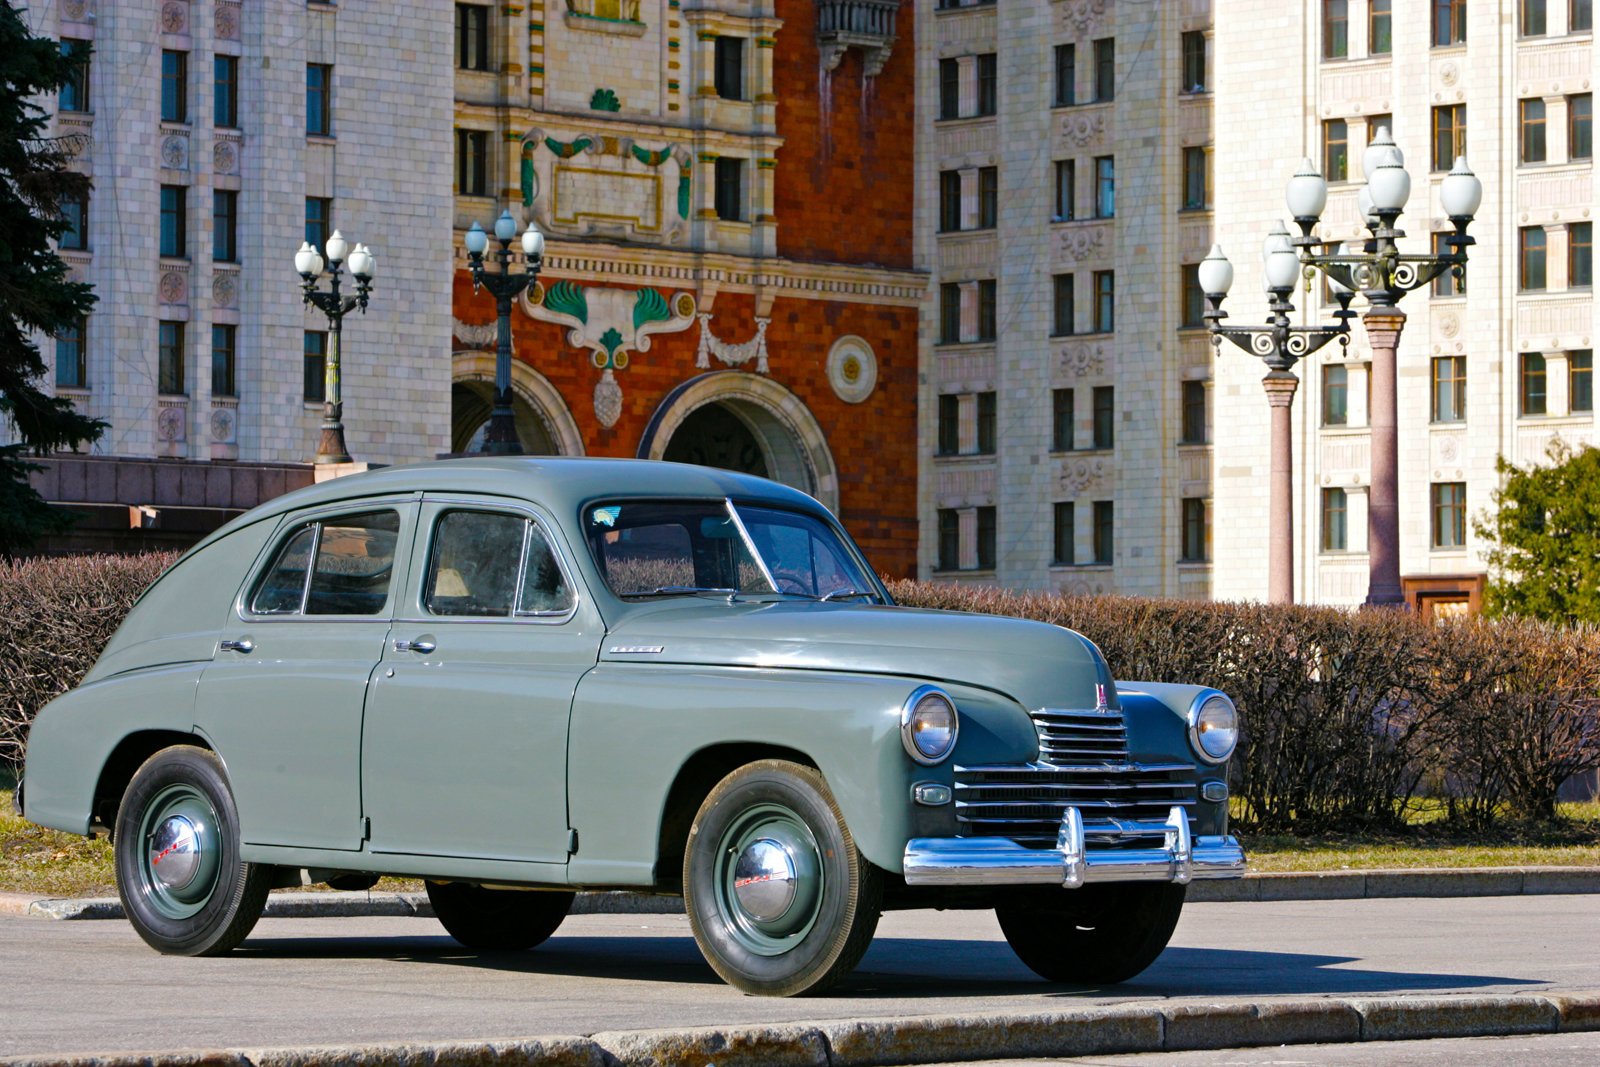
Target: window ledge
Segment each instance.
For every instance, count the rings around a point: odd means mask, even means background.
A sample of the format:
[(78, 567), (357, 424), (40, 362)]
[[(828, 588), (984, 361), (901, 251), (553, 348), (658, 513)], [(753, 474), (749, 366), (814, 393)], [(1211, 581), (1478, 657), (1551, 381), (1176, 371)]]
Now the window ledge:
[(994, 122), (998, 119), (996, 114), (983, 115), (955, 116), (935, 119), (935, 126), (940, 129), (959, 128), (964, 125), (976, 126), (986, 122)]
[(337, 145), (337, 138), (331, 134), (316, 134), (308, 132), (305, 136), (308, 144), (314, 144)]
[(1208, 440), (1200, 441), (1191, 441), (1179, 440), (1176, 447), (1180, 449), (1195, 449), (1195, 450), (1212, 447), (1213, 442)]

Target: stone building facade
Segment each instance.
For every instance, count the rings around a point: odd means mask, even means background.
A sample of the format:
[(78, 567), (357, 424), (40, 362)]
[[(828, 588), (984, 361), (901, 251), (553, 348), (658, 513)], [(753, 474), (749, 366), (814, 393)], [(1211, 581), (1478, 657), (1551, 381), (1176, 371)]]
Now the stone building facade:
[(923, 367), (919, 414), (921, 574), (939, 579), (1068, 591), (1202, 597), (1212, 594), (1210, 394), (1213, 356), (1186, 280), (1214, 238), (1210, 170), (1213, 118), (1210, 0), (1123, 4), (1108, 0), (945, 0), (922, 10), (918, 58), (917, 259), (933, 276), (922, 324)]
[(494, 371), (495, 301), (472, 287), (461, 237), (474, 220), (487, 228), (504, 208), (548, 237), (542, 274), (513, 310), (513, 393), (520, 438), (530, 452), (682, 459), (761, 473), (808, 491), (836, 511), (884, 573), (911, 574), (916, 544), (916, 403), (918, 310), (927, 280), (912, 265), (913, 17), (897, 0), (752, 0), (714, 5), (683, 0), (519, 0), (504, 5), (457, 3), (454, 139), (456, 166), (452, 449), (472, 451), (488, 417)]
[[(1444, 1), (1423, 5), (1344, 0), (1295, 3), (1248, 0), (1218, 7), (1215, 27), (1219, 238), (1239, 272), (1228, 307), (1236, 323), (1265, 320), (1258, 249), (1272, 222), (1286, 217), (1283, 188), (1303, 155), (1319, 162), (1331, 184), (1321, 232), (1327, 239), (1356, 239), (1362, 151), (1381, 125), (1392, 129), (1413, 184), (1401, 222), (1403, 251), (1424, 252), (1450, 227), (1439, 205), (1439, 182), (1462, 147), (1486, 191), (1476, 219), (1464, 293), (1447, 280), (1401, 300), (1407, 318), (1398, 354), (1399, 499), (1401, 579), (1410, 602), (1425, 611), (1468, 611), (1480, 593), (1485, 567), (1473, 520), (1492, 506), (1498, 455), (1522, 465), (1539, 463), (1555, 436), (1575, 445), (1594, 440), (1593, 347), (1598, 325), (1592, 285), (1592, 226), (1600, 194), (1593, 162), (1592, 94), (1597, 68), (1590, 0)], [(1298, 600), (1358, 604), (1367, 594), (1366, 505), (1370, 474), (1367, 379), (1372, 349), (1359, 325), (1347, 351), (1332, 344), (1296, 368), (1302, 383), (1294, 407), (1295, 583)], [(1260, 364), (1231, 349), (1217, 361), (1215, 475), (1217, 527), (1214, 596), (1260, 598), (1266, 590), (1268, 419)], [(1331, 321), (1320, 285), (1295, 295), (1306, 321)]]
[[(120, 508), (154, 505), (155, 499), (122, 498), (149, 482), (148, 459), (195, 465), (304, 465), (315, 453), (322, 410), (315, 352), (328, 320), (302, 303), (292, 258), (301, 241), (335, 229), (374, 248), (379, 268), (369, 313), (349, 318), (343, 353), (346, 437), (357, 460), (386, 463), (427, 459), (448, 447), (450, 300), (450, 214), (451, 4), (425, 0), (385, 8), (292, 0), (170, 0), (148, 4), (63, 0), (28, 6), (23, 16), (35, 33), (93, 53), (84, 77), (51, 101), (55, 133), (80, 137), (77, 161), (95, 185), (61, 251), (77, 277), (93, 284), (99, 303), (77, 332), (42, 340), (56, 390), (111, 427), (93, 447), (95, 477), (40, 478), (58, 502)], [(211, 519), (188, 514), (182, 526), (218, 521), (292, 475), (210, 477), (240, 491), (186, 492), (211, 476), (198, 473), (158, 478), (171, 487), (160, 508), (215, 510)], [(100, 484), (105, 499), (69, 499), (78, 485)], [(105, 465), (121, 458), (134, 464), (125, 480)]]

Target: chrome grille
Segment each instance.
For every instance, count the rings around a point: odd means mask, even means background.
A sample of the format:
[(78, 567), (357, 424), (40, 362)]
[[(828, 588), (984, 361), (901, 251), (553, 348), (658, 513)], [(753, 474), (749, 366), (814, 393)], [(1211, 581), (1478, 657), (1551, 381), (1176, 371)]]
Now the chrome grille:
[(1099, 760), (1121, 762), (1127, 761), (1127, 739), (1121, 710), (1105, 708), (1075, 710), (1044, 708), (1031, 713), (1040, 742), (1040, 761), (1052, 763), (1078, 763)]

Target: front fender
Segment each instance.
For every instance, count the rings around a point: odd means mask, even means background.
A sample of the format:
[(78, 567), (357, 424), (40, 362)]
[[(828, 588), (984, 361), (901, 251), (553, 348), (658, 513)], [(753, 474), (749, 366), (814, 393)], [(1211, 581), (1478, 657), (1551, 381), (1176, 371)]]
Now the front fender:
[[(1189, 740), (1189, 709), (1217, 689), (1198, 685), (1145, 682), (1116, 682), (1118, 699), (1123, 709), (1129, 744), (1130, 759), (1137, 761), (1162, 762), (1176, 757), (1190, 761), (1196, 766), (1196, 783), (1214, 780), (1227, 784), (1229, 763), (1214, 765), (1202, 760)], [(1227, 833), (1227, 802), (1209, 802), (1197, 798), (1194, 814), (1197, 834), (1218, 835)]]

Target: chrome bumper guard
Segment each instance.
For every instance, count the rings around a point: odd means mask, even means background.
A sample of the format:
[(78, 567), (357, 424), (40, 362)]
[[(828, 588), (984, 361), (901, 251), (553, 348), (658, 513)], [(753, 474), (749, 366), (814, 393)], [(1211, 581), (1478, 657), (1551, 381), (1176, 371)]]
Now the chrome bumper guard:
[(920, 838), (909, 841), (904, 854), (904, 877), (908, 885), (982, 885), (1057, 884), (1071, 889), (1093, 882), (1158, 881), (1185, 884), (1195, 879), (1239, 878), (1245, 873), (1245, 853), (1233, 836), (1192, 836), (1187, 810), (1174, 805), (1165, 821), (1117, 821), (1109, 826), (1116, 837), (1162, 837), (1161, 847), (1096, 849), (1086, 845), (1084, 818), (1077, 807), (1065, 808), (1055, 849), (1029, 848), (1005, 838)]

